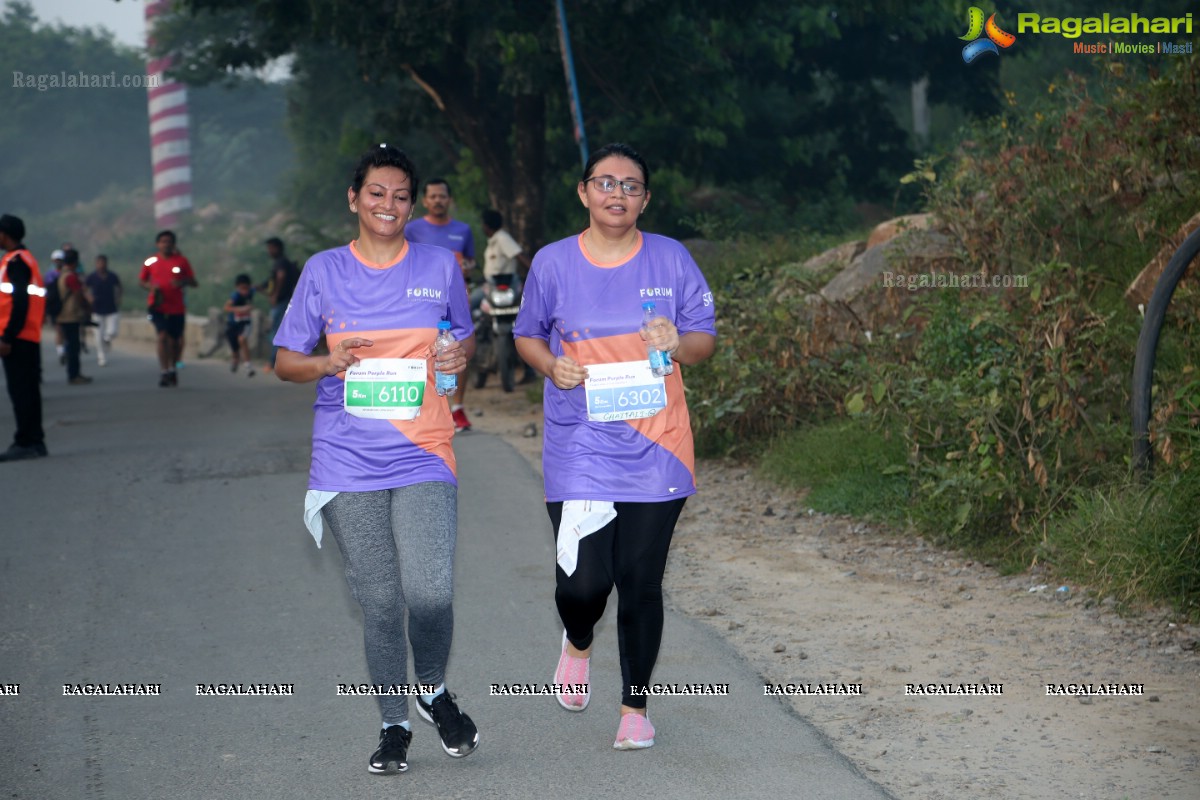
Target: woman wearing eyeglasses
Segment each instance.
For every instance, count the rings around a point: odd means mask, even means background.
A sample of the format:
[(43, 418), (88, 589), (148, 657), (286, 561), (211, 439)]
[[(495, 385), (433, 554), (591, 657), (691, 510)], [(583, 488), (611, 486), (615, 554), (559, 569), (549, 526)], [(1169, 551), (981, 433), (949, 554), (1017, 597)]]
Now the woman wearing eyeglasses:
[[(554, 683), (568, 687), (557, 699), (569, 711), (584, 711), (590, 700), (589, 672), (594, 630), (614, 585), (618, 594), (617, 637), (623, 684), (615, 749), (638, 749), (653, 746), (655, 731), (646, 715), (646, 695), (660, 645), (663, 623), (662, 580), (673, 529), (687, 497), (695, 493), (693, 443), (680, 368), (661, 378), (650, 371), (647, 353), (652, 346), (682, 366), (697, 364), (712, 355), (715, 345), (714, 306), (706, 281), (685, 247), (672, 239), (639, 231), (637, 221), (650, 200), (650, 172), (642, 156), (625, 144), (610, 144), (593, 153), (576, 190), (590, 218), (586, 231), (542, 248), (533, 259), (514, 333), (520, 357), (546, 377), (544, 392), (545, 426), (543, 468), (547, 506), (557, 543), (556, 604), (565, 629)], [(652, 323), (643, 329), (644, 304), (654, 302)]]

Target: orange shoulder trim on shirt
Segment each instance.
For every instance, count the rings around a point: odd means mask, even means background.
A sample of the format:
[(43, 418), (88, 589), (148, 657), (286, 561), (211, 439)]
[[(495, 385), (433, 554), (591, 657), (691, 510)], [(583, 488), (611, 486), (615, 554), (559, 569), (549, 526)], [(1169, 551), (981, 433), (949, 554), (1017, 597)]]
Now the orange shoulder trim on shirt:
[(398, 255), (391, 263), (383, 264), (371, 261), (365, 257), (357, 247), (357, 240), (352, 240), (349, 245), (351, 252), (356, 259), (365, 266), (374, 269), (386, 269), (391, 267), (403, 260), (407, 255), (409, 251), (409, 243), (405, 240), (402, 248)]
[(602, 268), (613, 268), (621, 266), (631, 260), (639, 253), (643, 246), (644, 238), (640, 230), (638, 232), (637, 241), (633, 249), (624, 257), (614, 262), (601, 262), (592, 257), (586, 246), (584, 237), (588, 231), (586, 230), (579, 235), (577, 240), (581, 253), (587, 261), (596, 266)]

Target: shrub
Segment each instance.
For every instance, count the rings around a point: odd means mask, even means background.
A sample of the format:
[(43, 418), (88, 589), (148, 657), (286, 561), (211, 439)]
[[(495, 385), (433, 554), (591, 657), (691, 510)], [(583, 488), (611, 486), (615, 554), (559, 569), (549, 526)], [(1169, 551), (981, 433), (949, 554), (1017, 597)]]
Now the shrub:
[(1167, 600), (1182, 613), (1194, 618), (1200, 615), (1200, 522), (1195, 511), (1200, 507), (1200, 473), (1193, 469), (1186, 472), (1161, 475), (1148, 485), (1125, 481), (1073, 493), (1070, 509), (1049, 525), (1046, 538), (1038, 553), (1066, 579), (1083, 579), (1099, 594), (1110, 595), (1126, 605)]
[[(801, 268), (803, 260), (830, 247), (834, 243), (828, 236), (798, 234), (788, 237), (748, 238), (722, 243), (698, 260), (716, 299), (718, 338), (715, 356), (687, 373), (688, 402), (696, 432), (697, 452), (709, 455), (734, 452), (781, 432), (833, 412), (844, 394), (845, 377), (834, 363), (812, 360), (800, 348), (808, 327), (802, 297), (819, 289), (829, 275), (815, 275)], [(787, 302), (772, 301), (782, 294), (789, 298)]]

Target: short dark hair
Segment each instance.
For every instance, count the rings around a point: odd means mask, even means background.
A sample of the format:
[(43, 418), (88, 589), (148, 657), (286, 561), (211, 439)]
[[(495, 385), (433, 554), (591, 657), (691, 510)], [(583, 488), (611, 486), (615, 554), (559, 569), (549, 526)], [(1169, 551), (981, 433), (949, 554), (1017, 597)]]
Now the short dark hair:
[(25, 226), (22, 220), (14, 215), (4, 214), (0, 218), (0, 233), (6, 234), (20, 244), (25, 236)]
[(97, 260), (104, 260), (107, 264), (108, 258), (109, 257), (105, 254), (96, 254), (98, 255), (94, 258)]
[(642, 156), (630, 146), (623, 143), (610, 143), (593, 152), (586, 163), (581, 181), (586, 181), (591, 178), (596, 165), (602, 160), (611, 156), (619, 156), (627, 158), (635, 162), (642, 171), (643, 182), (648, 190), (650, 186), (650, 173), (648, 165)]
[(178, 241), (176, 235), (173, 231), (168, 229), (169, 230), (163, 230), (157, 233), (155, 237), (155, 243), (165, 236), (169, 236), (173, 243)]
[(447, 179), (440, 177), (436, 177), (428, 180), (424, 186), (424, 192), (428, 193), (429, 187), (437, 185), (443, 185), (446, 187), (446, 191), (448, 195), (452, 196), (452, 192), (451, 187)]
[(487, 209), (481, 213), (482, 222), (485, 226), (493, 230), (500, 230), (503, 226), (503, 218), (500, 212), (493, 209)]
[(373, 168), (381, 168), (390, 167), (399, 169), (405, 173), (408, 178), (414, 194), (419, 183), (416, 167), (408, 156), (400, 149), (381, 142), (364, 153), (357, 165), (352, 177), (351, 189), (356, 194), (360, 192), (367, 173)]
[(252, 282), (250, 276), (244, 273), (240, 273), (235, 278), (235, 285), (245, 284), (249, 284)]
[(281, 251), (285, 249), (285, 246), (282, 240), (278, 237), (273, 236), (265, 240), (264, 244), (270, 246), (274, 246), (280, 249)]
[(64, 249), (63, 263), (67, 265), (78, 265), (79, 261), (79, 252), (73, 249)]

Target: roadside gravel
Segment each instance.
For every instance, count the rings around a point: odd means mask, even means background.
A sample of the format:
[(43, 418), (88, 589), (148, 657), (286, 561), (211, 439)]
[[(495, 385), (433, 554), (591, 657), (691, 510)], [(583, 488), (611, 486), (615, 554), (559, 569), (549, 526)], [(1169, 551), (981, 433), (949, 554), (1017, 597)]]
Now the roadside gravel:
[[(772, 684), (862, 684), (862, 696), (781, 696), (874, 779), (901, 799), (1000, 798), (1150, 798), (1200, 800), (1200, 630), (1158, 609), (1120, 616), (1109, 602), (1091, 597), (1085, 587), (1072, 587), (1064, 600), (1052, 579), (1038, 570), (1006, 577), (957, 553), (930, 546), (919, 538), (882, 531), (855, 520), (810, 513), (801, 493), (782, 490), (757, 479), (747, 466), (705, 460), (698, 465), (699, 495), (689, 500), (678, 527), (665, 582), (669, 605), (714, 627)], [(475, 429), (503, 436), (541, 472), (541, 409), (519, 392), (507, 395), (488, 387), (467, 396)], [(1002, 695), (908, 695), (934, 684), (935, 691), (962, 685), (1002, 685)], [(1047, 688), (1073, 684), (1143, 693), (1099, 696), (1047, 696)]]

